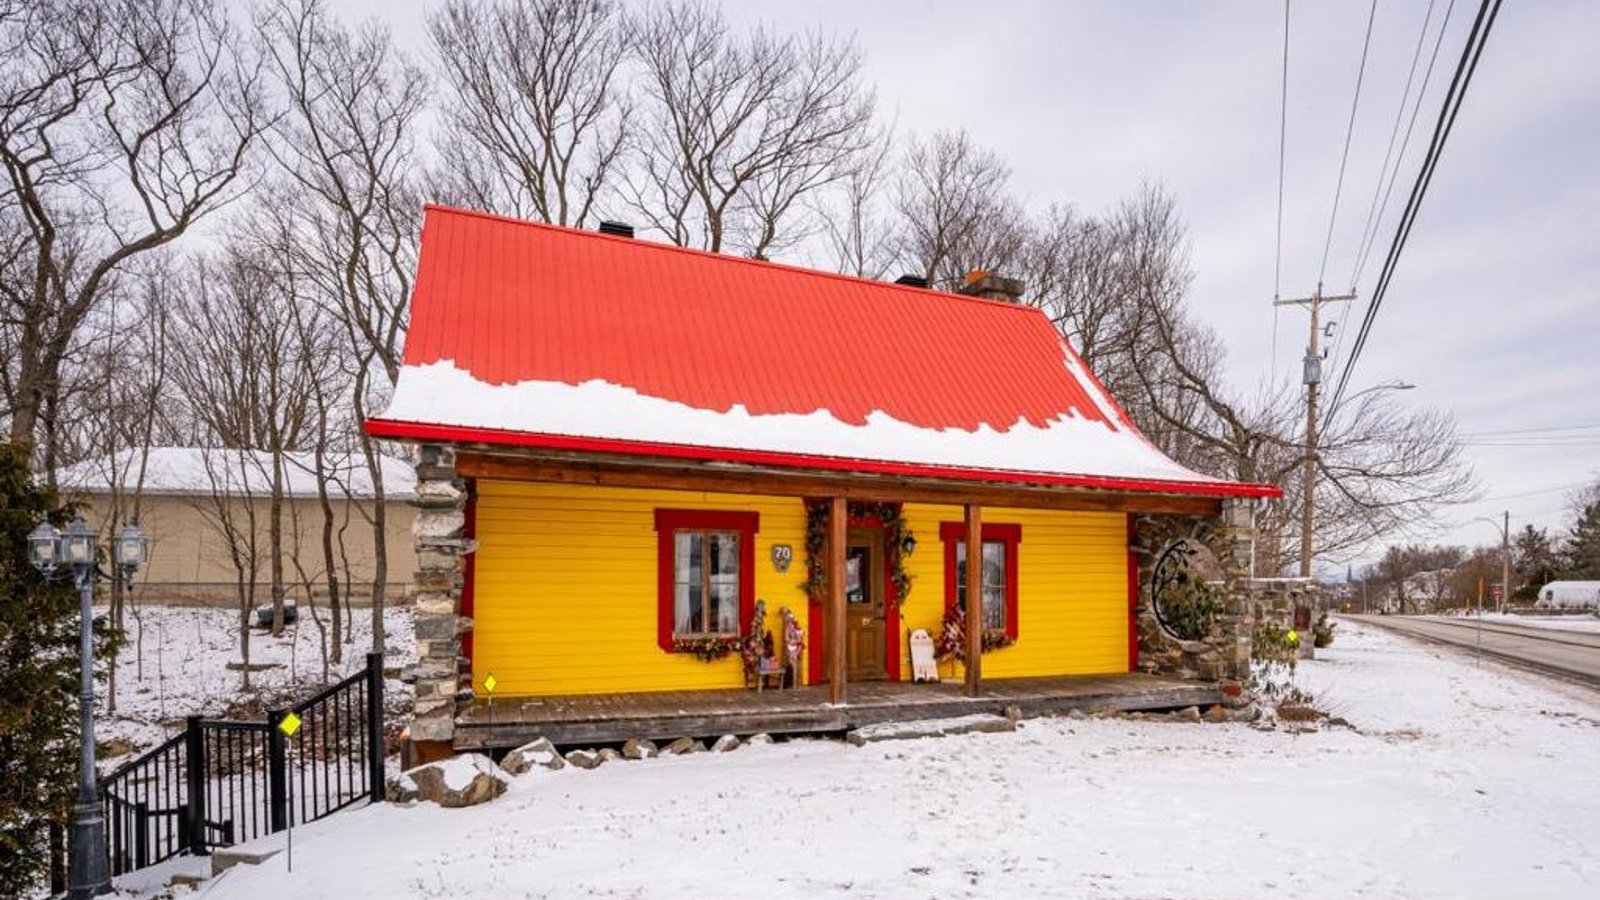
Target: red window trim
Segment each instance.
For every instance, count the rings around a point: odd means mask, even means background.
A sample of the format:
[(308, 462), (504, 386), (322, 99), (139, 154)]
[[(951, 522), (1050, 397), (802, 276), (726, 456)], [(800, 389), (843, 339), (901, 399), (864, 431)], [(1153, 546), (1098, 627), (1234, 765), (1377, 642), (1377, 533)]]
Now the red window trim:
[[(1012, 641), (1017, 640), (1019, 635), (1018, 600), (1018, 547), (1022, 538), (1020, 524), (984, 523), (982, 527), (982, 540), (986, 542), (1001, 542), (1005, 547), (1006, 635)], [(967, 531), (965, 522), (943, 522), (940, 526), (940, 538), (944, 545), (945, 561), (945, 606), (946, 612), (955, 605), (958, 595), (956, 580), (957, 567), (956, 546), (965, 542)]]
[(1137, 526), (1134, 514), (1130, 513), (1127, 517), (1127, 578), (1128, 600), (1128, 672), (1138, 672), (1139, 654), (1138, 614), (1139, 592), (1138, 557), (1134, 550), (1137, 540)]
[(755, 603), (755, 536), (759, 530), (759, 512), (657, 508), (654, 515), (658, 541), (658, 646), (665, 652), (674, 652), (674, 532), (681, 530), (731, 531), (740, 533), (739, 626), (741, 635), (753, 616)]

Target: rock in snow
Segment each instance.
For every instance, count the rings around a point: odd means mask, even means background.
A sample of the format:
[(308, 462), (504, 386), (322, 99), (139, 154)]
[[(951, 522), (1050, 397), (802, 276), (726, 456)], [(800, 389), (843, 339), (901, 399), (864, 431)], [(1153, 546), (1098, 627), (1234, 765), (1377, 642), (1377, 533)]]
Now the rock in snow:
[(598, 753), (592, 750), (584, 750), (580, 749), (567, 752), (566, 761), (577, 768), (588, 769), (598, 768), (604, 761), (603, 757)]
[(470, 753), (413, 768), (402, 775), (402, 780), (407, 779), (415, 786), (417, 799), (435, 802), (441, 807), (452, 808), (472, 806), (494, 799), (504, 793), (512, 777), (483, 754)]
[(393, 803), (405, 803), (414, 802), (418, 797), (418, 789), (416, 784), (408, 775), (403, 774), (389, 777), (386, 782), (386, 801)]
[(682, 755), (695, 752), (704, 752), (706, 748), (703, 742), (687, 737), (680, 737), (669, 744), (662, 751), (662, 755)]
[(625, 758), (632, 760), (648, 759), (657, 756), (659, 752), (655, 743), (647, 739), (630, 739), (623, 745), (622, 754)]
[(554, 770), (565, 768), (565, 761), (550, 741), (542, 737), (509, 752), (501, 762), (501, 767), (507, 772), (513, 775), (521, 775), (538, 766)]
[(712, 752), (729, 752), (738, 749), (740, 742), (738, 737), (731, 734), (727, 734), (717, 739), (711, 748)]

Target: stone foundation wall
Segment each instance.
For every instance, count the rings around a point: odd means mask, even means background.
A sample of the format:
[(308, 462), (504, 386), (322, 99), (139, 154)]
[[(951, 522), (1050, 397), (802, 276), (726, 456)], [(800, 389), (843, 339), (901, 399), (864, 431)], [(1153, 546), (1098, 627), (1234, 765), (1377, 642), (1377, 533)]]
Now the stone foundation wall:
[[(1256, 623), (1276, 625), (1282, 631), (1296, 630), (1300, 632), (1299, 659), (1314, 658), (1313, 629), (1318, 614), (1319, 586), (1314, 582), (1308, 582), (1298, 579), (1258, 579), (1245, 581), (1245, 588)], [(1302, 611), (1297, 621), (1296, 610)]]
[(473, 552), (477, 544), (466, 535), (467, 484), (455, 473), (455, 449), (440, 445), (422, 445), (418, 467), (413, 532), (417, 558), (415, 585), (415, 636), (417, 644), (417, 663), (406, 675), (415, 685), (414, 718), (409, 730), (412, 742), (451, 741), (458, 702), (471, 696), (470, 662), (461, 654), (461, 636), (471, 630), (472, 620), (462, 615), (460, 607), (467, 554)]
[[(1131, 550), (1138, 562), (1139, 595), (1137, 614), (1140, 670), (1148, 673), (1204, 681), (1246, 681), (1250, 672), (1251, 639), (1259, 610), (1250, 589), (1248, 560), (1254, 532), (1248, 506), (1233, 506), (1240, 501), (1227, 501), (1222, 515), (1216, 518), (1161, 515), (1137, 518)], [(1152, 595), (1154, 570), (1162, 554), (1179, 539), (1204, 549), (1209, 557), (1204, 568), (1194, 574), (1222, 587), (1224, 609), (1203, 639), (1183, 640), (1163, 629), (1155, 611)]]

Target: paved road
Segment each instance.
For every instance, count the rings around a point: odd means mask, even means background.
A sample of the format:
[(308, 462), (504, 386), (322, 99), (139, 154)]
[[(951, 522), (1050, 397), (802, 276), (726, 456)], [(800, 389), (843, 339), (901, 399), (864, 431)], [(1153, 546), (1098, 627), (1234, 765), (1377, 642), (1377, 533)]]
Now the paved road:
[(1351, 616), (1356, 620), (1435, 642), (1459, 646), (1475, 652), (1480, 646), (1485, 655), (1600, 688), (1600, 634), (1546, 629), (1499, 622), (1482, 624), (1480, 637), (1479, 625), (1474, 620), (1405, 616)]

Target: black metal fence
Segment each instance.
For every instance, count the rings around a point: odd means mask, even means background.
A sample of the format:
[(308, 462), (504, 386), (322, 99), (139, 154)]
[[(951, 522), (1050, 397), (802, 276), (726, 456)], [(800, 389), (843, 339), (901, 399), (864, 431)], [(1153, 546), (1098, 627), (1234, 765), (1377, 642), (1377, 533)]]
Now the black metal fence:
[[(154, 865), (181, 853), (202, 854), (321, 818), (364, 800), (380, 802), (384, 795), (383, 696), (382, 654), (368, 654), (366, 669), (287, 709), (270, 711), (264, 723), (188, 718), (185, 731), (101, 779), (100, 790), (105, 809), (112, 874), (116, 875)], [(290, 713), (300, 718), (300, 728), (288, 736), (279, 726)]]

